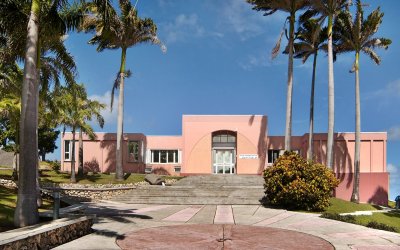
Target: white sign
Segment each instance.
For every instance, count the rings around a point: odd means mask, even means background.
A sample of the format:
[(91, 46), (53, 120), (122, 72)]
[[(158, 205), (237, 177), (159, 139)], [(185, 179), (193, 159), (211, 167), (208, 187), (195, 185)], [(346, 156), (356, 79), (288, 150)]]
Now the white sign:
[(239, 157), (241, 159), (258, 159), (258, 154), (240, 154)]

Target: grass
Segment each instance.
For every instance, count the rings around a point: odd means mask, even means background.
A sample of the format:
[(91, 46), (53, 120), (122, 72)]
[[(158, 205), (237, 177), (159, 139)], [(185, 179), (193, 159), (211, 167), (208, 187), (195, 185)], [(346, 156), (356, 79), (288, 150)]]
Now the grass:
[(396, 232), (400, 233), (400, 211), (394, 211), (392, 212), (378, 213), (374, 213), (370, 216), (360, 215), (361, 216), (356, 216), (356, 224), (358, 224), (366, 226), (370, 221), (374, 221), (380, 223), (396, 228)]
[[(3, 186), (0, 186), (0, 198), (1, 196), (0, 203), (0, 232), (12, 229), (14, 228), (13, 221), (14, 211), (16, 206), (17, 194), (17, 189), (7, 188)], [(46, 210), (48, 209), (52, 209), (52, 203), (50, 200), (44, 199), (43, 204), (39, 210), (40, 211)]]
[(358, 204), (336, 198), (331, 198), (330, 201), (330, 206), (324, 210), (327, 213), (349, 213), (357, 211), (379, 210), (381, 210), (380, 206), (369, 204)]
[[(386, 212), (376, 212), (371, 215), (349, 216), (340, 216), (339, 213), (349, 213), (359, 211), (378, 210), (382, 209), (378, 206), (370, 204), (358, 204), (343, 200), (335, 198), (331, 198), (330, 203), (331, 205), (326, 209), (324, 215), (321, 217), (337, 220), (344, 221), (350, 223), (366, 226), (374, 226), (374, 228), (391, 231), (392, 229), (400, 234), (400, 211)], [(394, 205), (389, 202), (389, 206), (391, 207)]]

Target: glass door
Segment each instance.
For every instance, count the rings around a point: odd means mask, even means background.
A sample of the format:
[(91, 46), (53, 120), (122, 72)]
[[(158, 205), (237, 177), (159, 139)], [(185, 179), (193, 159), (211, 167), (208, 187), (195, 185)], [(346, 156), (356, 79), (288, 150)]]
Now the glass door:
[(214, 174), (234, 174), (235, 172), (234, 149), (214, 149), (213, 156), (214, 154), (213, 164), (213, 168)]

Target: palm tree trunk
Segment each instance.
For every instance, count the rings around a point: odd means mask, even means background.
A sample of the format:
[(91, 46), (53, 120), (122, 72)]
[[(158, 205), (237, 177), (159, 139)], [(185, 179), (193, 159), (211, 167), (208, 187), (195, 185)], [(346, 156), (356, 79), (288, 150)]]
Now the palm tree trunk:
[(13, 170), (12, 177), (14, 181), (18, 181), (18, 172), (17, 167), (18, 169), (17, 165), (18, 167), (18, 152), (16, 151), (14, 152), (13, 161)]
[(360, 138), (361, 124), (360, 115), (361, 117), (360, 108), (360, 100), (359, 77), (359, 52), (356, 52), (355, 73), (355, 104), (356, 110), (355, 137), (355, 144), (354, 167), (354, 175), (353, 190), (352, 194), (351, 201), (359, 203), (359, 193), (360, 171)]
[(286, 117), (285, 140), (285, 150), (290, 152), (291, 148), (291, 143), (292, 121), (292, 103), (293, 81), (293, 50), (294, 32), (295, 16), (295, 12), (292, 12), (290, 18), (289, 41), (289, 54), (288, 73), (287, 92), (286, 113)]
[(73, 126), (72, 129), (72, 149), (71, 166), (71, 177), (70, 179), (71, 183), (76, 183), (75, 168), (75, 126)]
[(117, 134), (116, 157), (116, 180), (121, 181), (123, 180), (123, 162), (122, 164), (123, 158), (122, 146), (123, 136), (123, 130), (124, 98), (124, 80), (125, 74), (126, 52), (126, 48), (122, 48), (121, 62), (120, 71), (120, 83), (119, 87), (120, 91), (119, 90), (118, 115)]
[(79, 147), (78, 164), (78, 176), (83, 176), (83, 137), (82, 128), (80, 128), (79, 135)]
[(312, 81), (311, 90), (310, 101), (310, 105), (309, 132), (309, 139), (308, 146), (307, 159), (309, 160), (313, 160), (313, 151), (314, 145), (313, 141), (314, 121), (314, 104), (315, 80), (316, 70), (317, 56), (318, 52), (317, 50), (314, 54), (313, 64)]
[(334, 81), (333, 62), (333, 58), (332, 35), (332, 28), (333, 16), (329, 14), (328, 21), (328, 130), (327, 147), (326, 166), (330, 169), (332, 169), (333, 161), (333, 148), (334, 142), (333, 138), (334, 134)]
[(38, 37), (40, 4), (40, 0), (32, 0), (30, 16), (27, 29), (28, 30), (27, 39), (22, 94), (20, 132), (20, 163), (19, 182), (17, 204), (14, 215), (14, 224), (18, 227), (22, 227), (35, 224), (39, 221), (39, 217), (37, 204), (36, 187), (37, 151), (37, 125), (35, 121), (38, 119), (38, 111), (36, 108), (36, 94), (38, 86), (37, 63)]

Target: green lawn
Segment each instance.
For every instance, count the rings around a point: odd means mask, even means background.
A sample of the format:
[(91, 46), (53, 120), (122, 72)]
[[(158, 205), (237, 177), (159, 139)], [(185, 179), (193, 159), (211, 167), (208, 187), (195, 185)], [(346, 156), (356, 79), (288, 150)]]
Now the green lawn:
[(357, 224), (365, 225), (369, 222), (371, 221), (375, 221), (381, 223), (394, 227), (397, 231), (399, 234), (400, 232), (400, 211), (392, 211), (394, 212), (380, 213), (373, 213), (373, 215), (369, 216), (363, 216), (365, 215), (360, 216), (356, 216), (356, 220)]
[(330, 201), (330, 205), (326, 210), (325, 208), (325, 212), (330, 213), (348, 213), (358, 211), (378, 210), (382, 209), (378, 206), (369, 204), (358, 204), (351, 202), (335, 198), (331, 198)]
[[(376, 212), (371, 215), (349, 216), (355, 218), (350, 220), (344, 216), (336, 215), (342, 213), (349, 213), (359, 211), (378, 210), (382, 210), (379, 206), (368, 204), (358, 204), (347, 201), (342, 200), (335, 198), (331, 198), (330, 203), (331, 205), (324, 212), (334, 215), (332, 219), (336, 219), (340, 220), (342, 219), (347, 222), (366, 226), (370, 222), (374, 221), (378, 223), (387, 225), (388, 226), (394, 227), (397, 232), (400, 233), (400, 211), (388, 212), (383, 213), (381, 212)], [(392, 203), (388, 206), (393, 205)]]
[(0, 186), (0, 198), (1, 196), (0, 203), (0, 232), (3, 231), (13, 228), (13, 218), (14, 210), (16, 202), (16, 192), (15, 190), (6, 188), (2, 186)]
[[(0, 185), (0, 232), (12, 229), (14, 228), (13, 223), (14, 210), (16, 206), (17, 194), (17, 190), (15, 189), (7, 188), (3, 186)], [(38, 210), (41, 211), (49, 209), (52, 209), (52, 204), (50, 200), (43, 200), (43, 206)]]

